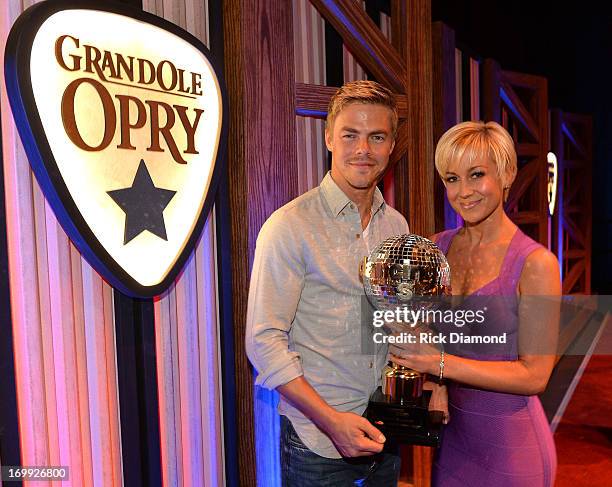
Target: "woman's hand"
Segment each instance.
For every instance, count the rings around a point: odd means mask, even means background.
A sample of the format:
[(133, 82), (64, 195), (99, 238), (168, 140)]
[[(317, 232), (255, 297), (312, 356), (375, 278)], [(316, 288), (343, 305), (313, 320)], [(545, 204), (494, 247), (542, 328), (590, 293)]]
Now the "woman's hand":
[(428, 373), (435, 376), (439, 376), (440, 358), (440, 351), (436, 346), (426, 343), (422, 343), (419, 339), (419, 334), (414, 334), (416, 343), (402, 344), (389, 344), (389, 356), (391, 361), (400, 365), (404, 366), (422, 373)]
[(448, 408), (448, 391), (446, 385), (441, 385), (431, 381), (426, 381), (423, 386), (423, 390), (431, 390), (432, 392), (428, 407), (428, 411), (441, 411), (443, 414), (443, 424), (448, 424), (450, 418)]

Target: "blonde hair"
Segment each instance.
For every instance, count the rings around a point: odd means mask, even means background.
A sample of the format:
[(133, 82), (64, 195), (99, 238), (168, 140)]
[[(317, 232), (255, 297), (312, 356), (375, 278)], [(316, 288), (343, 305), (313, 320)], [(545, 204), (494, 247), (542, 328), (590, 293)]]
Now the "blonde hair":
[(326, 130), (332, 130), (335, 119), (342, 109), (348, 105), (353, 103), (376, 104), (383, 105), (391, 110), (392, 134), (394, 138), (397, 132), (398, 120), (398, 112), (395, 98), (392, 92), (375, 81), (363, 80), (359, 80), (346, 83), (336, 91), (332, 97), (328, 106), (328, 113), (326, 121)]
[(435, 153), (435, 165), (440, 177), (444, 178), (450, 164), (459, 161), (466, 155), (472, 161), (477, 158), (489, 157), (496, 164), (498, 176), (508, 187), (513, 181), (517, 171), (517, 157), (513, 140), (509, 133), (497, 122), (469, 121), (457, 124), (444, 133), (438, 142)]

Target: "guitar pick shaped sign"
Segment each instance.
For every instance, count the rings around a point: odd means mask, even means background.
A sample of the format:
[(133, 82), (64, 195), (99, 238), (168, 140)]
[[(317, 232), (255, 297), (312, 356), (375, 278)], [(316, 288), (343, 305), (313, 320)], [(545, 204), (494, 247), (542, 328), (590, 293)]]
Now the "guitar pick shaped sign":
[(25, 11), (12, 28), (7, 43), (5, 62), (6, 83), (13, 114), (31, 166), (46, 197), (67, 234), (94, 268), (110, 283), (125, 293), (143, 297), (161, 294), (173, 281), (191, 252), (211, 207), (219, 173), (225, 139), (224, 97), (220, 77), (208, 50), (200, 41), (175, 25), (153, 15), (120, 6), (106, 7), (99, 2), (51, 1), (36, 5)]

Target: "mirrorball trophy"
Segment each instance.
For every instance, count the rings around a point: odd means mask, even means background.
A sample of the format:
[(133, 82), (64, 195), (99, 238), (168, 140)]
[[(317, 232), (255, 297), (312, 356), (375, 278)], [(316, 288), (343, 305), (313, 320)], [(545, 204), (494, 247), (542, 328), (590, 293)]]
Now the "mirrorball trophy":
[[(412, 234), (405, 234), (388, 238), (378, 245), (362, 263), (360, 269), (365, 292), (372, 306), (381, 311), (394, 311), (399, 308), (408, 310), (431, 309), (434, 305), (432, 297), (450, 295), (450, 269), (445, 256), (431, 240)], [(422, 390), (426, 375), (389, 361), (383, 372), (382, 385), (371, 397), (365, 416), (388, 437), (400, 442), (428, 446), (439, 446), (443, 411), (427, 411), (431, 392)]]

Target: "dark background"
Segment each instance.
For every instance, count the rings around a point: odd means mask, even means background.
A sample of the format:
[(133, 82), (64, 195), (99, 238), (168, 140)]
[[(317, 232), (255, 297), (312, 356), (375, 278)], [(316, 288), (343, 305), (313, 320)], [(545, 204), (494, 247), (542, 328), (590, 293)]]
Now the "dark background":
[(432, 20), (444, 22), (455, 30), (457, 43), (466, 46), (481, 58), (489, 57), (498, 61), (503, 69), (545, 76), (548, 80), (549, 108), (558, 108), (570, 112), (589, 114), (593, 116), (593, 243), (592, 282), (593, 293), (612, 294), (612, 191), (610, 187), (612, 180), (612, 67), (612, 4), (608, 2), (581, 1), (569, 3), (534, 0), (514, 0), (506, 2), (475, 0), (432, 0)]

